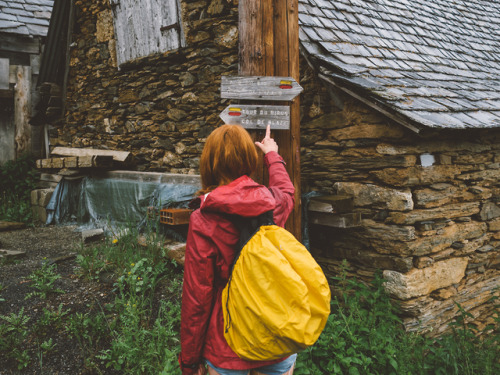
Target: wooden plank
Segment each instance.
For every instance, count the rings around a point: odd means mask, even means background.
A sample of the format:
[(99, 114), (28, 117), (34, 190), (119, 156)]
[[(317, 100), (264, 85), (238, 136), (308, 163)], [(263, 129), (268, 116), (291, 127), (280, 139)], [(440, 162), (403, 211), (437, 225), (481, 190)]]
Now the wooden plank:
[(30, 57), (30, 65), (32, 69), (32, 74), (37, 75), (39, 74), (40, 64), (40, 55), (38, 54), (31, 54)]
[(240, 125), (247, 129), (266, 129), (267, 125), (271, 125), (271, 129), (289, 129), (290, 125), (290, 108), (286, 106), (247, 105), (229, 105), (220, 115), (221, 119), (227, 124)]
[(25, 255), (26, 253), (25, 251), (11, 250), (0, 249), (0, 259), (3, 258), (11, 258), (16, 259), (21, 257)]
[[(110, 155), (86, 155), (77, 157), (77, 168), (104, 168), (111, 167), (113, 163), (113, 157)], [(67, 168), (73, 168), (70, 166), (65, 166)]]
[(322, 212), (309, 211), (308, 214), (309, 223), (321, 225), (338, 228), (350, 228), (357, 227), (361, 226), (361, 213), (354, 213), (334, 214)]
[(263, 18), (262, 23), (263, 33), (262, 31), (264, 58), (262, 75), (267, 76), (275, 76), (275, 63), (274, 59), (275, 53), (274, 54), (275, 42), (274, 28), (275, 18), (274, 19), (275, 11), (275, 5), (273, 1), (266, 1), (262, 3), (262, 16)]
[(28, 66), (17, 66), (16, 71), (16, 84), (14, 92), (14, 111), (15, 135), (16, 158), (27, 152), (31, 152), (31, 128), (29, 121), (31, 114), (31, 68)]
[(303, 89), (294, 78), (286, 76), (273, 76), (269, 77), (263, 76), (221, 76), (221, 98), (254, 100), (287, 101), (291, 101), (303, 91)]
[(351, 212), (354, 208), (353, 196), (343, 195), (331, 195), (327, 196), (314, 197), (311, 199), (308, 206), (309, 211), (323, 212), (334, 213), (346, 213)]
[(76, 148), (60, 147), (56, 147), (52, 150), (51, 155), (64, 156), (112, 156), (113, 160), (119, 162), (129, 162), (132, 156), (130, 152), (126, 151), (121, 151), (107, 150), (87, 148)]
[(36, 167), (39, 169), (59, 169), (68, 168), (72, 169), (83, 168), (107, 168), (112, 166), (113, 162), (113, 157), (110, 155), (86, 155), (82, 156), (77, 156), (56, 158), (40, 159), (36, 161)]
[(264, 60), (269, 57), (273, 62), (273, 55), (265, 55), (263, 45), (263, 26), (264, 22), (263, 9), (263, 0), (241, 0), (239, 4), (239, 74), (249, 76), (258, 74), (265, 75), (265, 67)]
[(57, 183), (61, 181), (63, 177), (57, 174), (41, 173), (40, 176), (40, 181), (52, 182)]
[(14, 96), (14, 91), (13, 89), (9, 89), (7, 90), (0, 90), (0, 98), (13, 98)]
[(17, 73), (17, 65), (10, 65), (9, 68), (9, 83), (12, 84), (16, 84), (17, 80), (16, 71)]
[(9, 90), (9, 59), (7, 58), (0, 58), (0, 90)]
[(25, 224), (23, 223), (18, 222), (14, 222), (0, 221), (0, 231), (5, 231), (16, 230), (25, 228)]
[(33, 54), (40, 54), (40, 42), (38, 37), (29, 37), (9, 35), (2, 32), (2, 36), (0, 39), (0, 50), (13, 52)]

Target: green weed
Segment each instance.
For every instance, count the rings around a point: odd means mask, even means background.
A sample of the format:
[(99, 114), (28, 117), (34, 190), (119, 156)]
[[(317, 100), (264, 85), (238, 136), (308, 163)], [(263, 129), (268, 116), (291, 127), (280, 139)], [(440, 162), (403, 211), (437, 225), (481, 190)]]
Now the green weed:
[(28, 279), (32, 281), (32, 287), (36, 289), (36, 290), (27, 294), (25, 298), (27, 299), (36, 296), (45, 299), (51, 294), (56, 293), (64, 293), (64, 291), (55, 287), (55, 282), (62, 277), (61, 275), (56, 273), (57, 266), (54, 264), (50, 264), (44, 259), (41, 268), (34, 271), (28, 278)]
[[(80, 313), (78, 312), (70, 316), (66, 322), (65, 329), (69, 336), (77, 340), (78, 345), (82, 351), (85, 361), (89, 367), (94, 367), (95, 365), (94, 361), (100, 349), (111, 333), (105, 315), (100, 311), (96, 313), (92, 313), (90, 312)], [(89, 305), (89, 310), (93, 310), (92, 309)]]
[(52, 338), (49, 339), (39, 344), (38, 351), (39, 366), (43, 374), (43, 360), (44, 356), (51, 352), (55, 349), (56, 345), (53, 341)]
[(165, 265), (159, 264), (155, 266), (146, 257), (129, 266), (118, 279), (116, 283), (117, 297), (112, 308), (115, 319), (112, 323), (114, 337), (109, 348), (102, 351), (99, 357), (109, 367), (126, 374), (157, 374), (160, 369), (168, 369), (169, 374), (178, 374), (177, 358), (179, 351), (178, 331), (180, 323), (180, 302), (176, 299), (168, 301), (155, 299), (155, 293), (160, 283), (170, 284), (170, 288), (165, 289), (170, 293), (180, 293), (179, 275), (167, 271)]
[(89, 280), (98, 280), (102, 274), (110, 269), (108, 261), (103, 257), (98, 248), (94, 248), (86, 249), (82, 245), (83, 252), (77, 255), (76, 261), (79, 267), (79, 275)]
[(30, 196), (32, 190), (36, 188), (36, 178), (37, 174), (34, 167), (35, 159), (26, 153), (14, 161), (9, 161), (0, 167), (0, 220), (22, 222), (32, 225), (32, 214)]
[(29, 331), (27, 325), (30, 319), (29, 317), (25, 316), (23, 307), (18, 314), (12, 313), (9, 315), (0, 315), (0, 320), (2, 320), (6, 323), (0, 323), (0, 352), (4, 354), (8, 358), (14, 359), (17, 363), (18, 369), (20, 370), (28, 366), (30, 359), (28, 352), (24, 347), (24, 342), (28, 335)]
[(50, 332), (55, 330), (58, 331), (64, 329), (64, 321), (65, 317), (69, 314), (69, 310), (63, 310), (63, 304), (60, 304), (57, 310), (44, 308), (41, 316), (34, 326), (34, 331), (37, 335), (42, 337), (47, 335)]
[(500, 351), (500, 338), (498, 313), (500, 309), (496, 306), (496, 325), (487, 326), (480, 336), (474, 325), (465, 323), (472, 316), (457, 304), (461, 313), (452, 325), (452, 333), (437, 339), (426, 338), (425, 336), (405, 332), (397, 313), (397, 309), (386, 294), (383, 287), (383, 280), (378, 273), (371, 284), (367, 285), (359, 281), (347, 279), (345, 269), (343, 274), (335, 280), (334, 291), (341, 296), (332, 298), (331, 309), (332, 313), (322, 334), (315, 345), (299, 354), (295, 375), (365, 374), (390, 374), (405, 375), (422, 374), (463, 375), (482, 374), (491, 375), (500, 373), (500, 363), (498, 359)]

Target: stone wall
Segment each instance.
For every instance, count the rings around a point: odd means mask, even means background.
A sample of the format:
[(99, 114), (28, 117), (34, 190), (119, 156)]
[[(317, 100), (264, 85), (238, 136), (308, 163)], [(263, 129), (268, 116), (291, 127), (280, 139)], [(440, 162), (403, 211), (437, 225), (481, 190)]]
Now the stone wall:
[[(401, 307), (407, 329), (427, 331), (434, 335), (443, 332), (452, 318), (459, 313), (455, 301), (473, 315), (480, 328), (491, 322), (493, 305), (488, 301), (500, 284), (500, 208), (497, 204), (500, 200), (500, 131), (490, 130), (470, 132), (441, 132), (420, 136), (380, 115), (367, 106), (338, 92), (332, 91), (332, 99), (315, 79), (310, 69), (305, 69), (301, 83), (305, 88), (303, 115), (301, 130), (303, 192), (314, 190), (327, 194), (348, 194), (354, 197), (355, 212), (362, 212), (362, 227), (346, 229), (335, 229), (319, 226), (311, 228), (313, 252), (330, 275), (338, 275), (342, 259), (347, 259), (352, 273), (368, 281), (377, 269), (383, 270), (387, 289)], [(435, 162), (430, 166), (429, 159)]]
[(137, 170), (153, 170), (180, 173), (196, 173), (204, 139), (220, 123), (219, 114), (227, 104), (219, 98), (220, 76), (225, 74), (232, 75), (237, 74), (237, 4), (238, 0), (182, 0), (183, 26), (188, 47), (132, 61), (117, 68), (112, 13), (108, 0), (75, 0), (76, 14), (70, 60), (70, 69), (67, 90), (67, 108), (65, 120), (50, 131), (51, 146), (89, 147), (131, 151), (135, 157)]

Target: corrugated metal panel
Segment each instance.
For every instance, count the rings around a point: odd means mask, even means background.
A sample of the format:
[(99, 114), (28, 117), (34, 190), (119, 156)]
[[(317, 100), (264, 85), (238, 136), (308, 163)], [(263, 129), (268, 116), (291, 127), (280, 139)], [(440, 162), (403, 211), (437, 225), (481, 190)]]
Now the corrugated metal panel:
[(40, 73), (38, 83), (51, 82), (63, 85), (66, 62), (66, 57), (68, 38), (68, 30), (70, 18), (71, 0), (55, 0), (49, 27), (45, 48), (42, 54), (40, 69)]

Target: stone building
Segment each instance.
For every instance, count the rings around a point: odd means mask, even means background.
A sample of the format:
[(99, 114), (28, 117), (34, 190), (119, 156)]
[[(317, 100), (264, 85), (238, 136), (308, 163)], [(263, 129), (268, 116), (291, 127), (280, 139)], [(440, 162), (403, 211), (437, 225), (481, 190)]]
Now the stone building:
[(41, 156), (42, 139), (43, 135), (40, 128), (32, 128), (29, 123), (34, 107), (38, 99), (38, 93), (36, 89), (39, 72), (40, 58), (46, 37), (53, 4), (53, 0), (40, 0), (36, 4), (32, 1), (22, 0), (10, 0), (8, 1), (0, 1), (0, 140), (0, 164), (13, 160), (22, 154), (28, 152)]
[[(360, 224), (351, 228), (332, 228), (319, 224), (311, 225), (312, 251), (327, 272), (337, 274), (342, 260), (347, 258), (351, 273), (368, 280), (380, 268), (387, 280), (387, 289), (400, 304), (407, 329), (441, 333), (458, 312), (457, 303), (474, 316), (479, 327), (492, 320), (493, 305), (488, 301), (499, 285), (500, 209), (497, 205), (500, 195), (500, 75), (500, 33), (500, 5), (484, 0), (467, 1), (423, 0), (405, 1), (299, 0), (300, 39), (302, 52), (301, 79), (302, 86), (301, 167), (304, 191), (353, 196), (353, 213), (362, 216)], [(166, 17), (157, 0), (150, 0), (152, 11), (135, 18), (132, 0), (75, 0), (64, 116), (63, 120), (53, 122), (50, 137), (51, 146), (89, 147), (131, 151), (135, 157), (137, 170), (196, 174), (205, 137), (222, 122), (218, 116), (228, 103), (220, 98), (220, 76), (238, 74), (238, 0), (187, 0), (166, 2), (171, 18)], [(146, 51), (136, 48), (140, 39), (148, 40)], [(143, 24), (154, 25), (144, 36), (139, 31)], [(128, 23), (128, 34), (123, 32), (126, 19)]]
[[(131, 151), (135, 155), (136, 170), (163, 171), (177, 173), (196, 173), (204, 138), (220, 123), (219, 114), (225, 107), (219, 93), (220, 76), (224, 74), (233, 75), (237, 73), (238, 55), (237, 49), (238, 35), (237, 27), (238, 21), (237, 0), (194, 1), (186, 0), (161, 1), (151, 0), (151, 8), (135, 1), (75, 0), (74, 5), (74, 23), (70, 47), (65, 119), (50, 130), (50, 142), (52, 146), (91, 147)], [(149, 50), (134, 49), (129, 40), (136, 40), (139, 47), (141, 38), (148, 39)], [(129, 19), (135, 34), (124, 40), (124, 28)], [(168, 12), (175, 12), (177, 19), (167, 19)], [(143, 31), (143, 24), (154, 25), (150, 31)], [(127, 18), (127, 14), (135, 14), (136, 18)], [(127, 53), (125, 46), (130, 47)]]
[(341, 260), (348, 259), (352, 272), (368, 279), (376, 269), (383, 269), (387, 290), (399, 301), (407, 329), (441, 333), (458, 311), (457, 303), (473, 315), (480, 327), (492, 320), (492, 293), (498, 295), (500, 282), (500, 208), (497, 204), (500, 199), (500, 40), (500, 5), (490, 1), (407, 1), (300, 0), (301, 48), (309, 66), (302, 70), (301, 84), (305, 87), (304, 112), (301, 124), (301, 164), (304, 189), (353, 196), (355, 212), (361, 213), (363, 219), (359, 227), (331, 230), (312, 228), (315, 254), (327, 270), (337, 274)]

